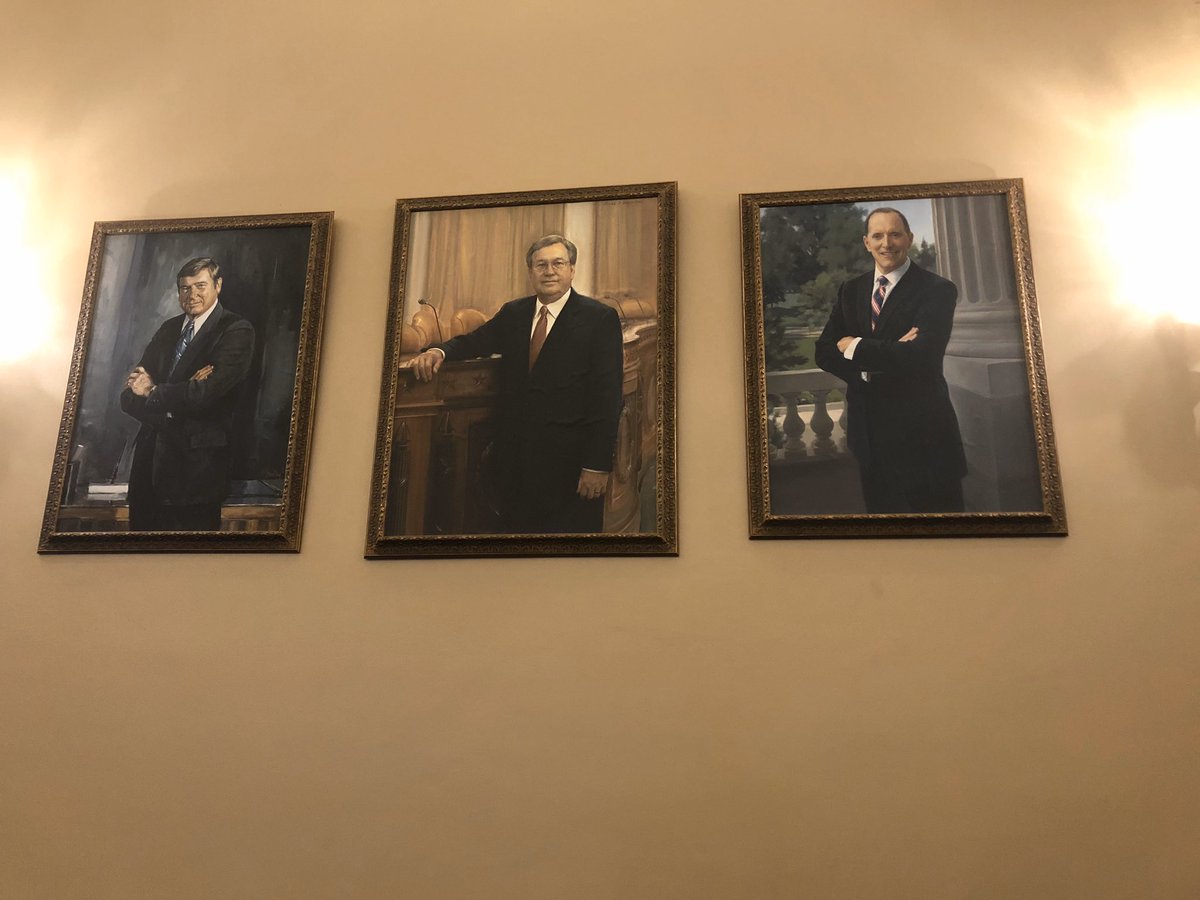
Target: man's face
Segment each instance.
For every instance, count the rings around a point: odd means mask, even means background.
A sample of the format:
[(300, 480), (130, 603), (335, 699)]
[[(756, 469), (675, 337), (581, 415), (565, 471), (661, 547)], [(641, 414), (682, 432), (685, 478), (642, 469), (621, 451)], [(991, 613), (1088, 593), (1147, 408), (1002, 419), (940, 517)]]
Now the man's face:
[(551, 302), (557, 299), (571, 287), (575, 270), (575, 266), (569, 262), (568, 250), (563, 244), (557, 243), (539, 249), (533, 254), (530, 270), (530, 279), (538, 298), (544, 302)]
[(213, 279), (209, 270), (205, 269), (195, 275), (181, 277), (178, 282), (179, 303), (183, 312), (191, 318), (195, 318), (208, 310), (217, 302), (222, 284), (222, 278)]
[(867, 223), (867, 232), (863, 239), (865, 247), (873, 257), (880, 272), (887, 274), (905, 263), (913, 240), (913, 235), (909, 233), (900, 217), (896, 213), (885, 212), (872, 215)]

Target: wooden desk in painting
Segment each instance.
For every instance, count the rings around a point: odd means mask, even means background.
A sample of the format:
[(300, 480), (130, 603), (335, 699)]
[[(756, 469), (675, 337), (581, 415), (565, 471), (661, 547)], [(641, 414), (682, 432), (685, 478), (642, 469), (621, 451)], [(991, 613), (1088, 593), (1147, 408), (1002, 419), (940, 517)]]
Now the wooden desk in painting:
[[(491, 466), (495, 406), (499, 391), (497, 359), (484, 359), (444, 364), (437, 377), (427, 383), (418, 382), (409, 370), (400, 370), (394, 418), (384, 533), (391, 536), (492, 534), (502, 531)], [(605, 533), (634, 533), (655, 530), (657, 438), (657, 326), (652, 320), (625, 325), (623, 393), (612, 479), (605, 499)]]
[[(127, 532), (129, 528), (129, 512), (127, 503), (123, 499), (118, 502), (92, 502), (84, 501), (60, 507), (57, 531), (62, 532)], [(220, 530), (226, 532), (267, 532), (278, 531), (282, 528), (281, 508), (278, 504), (228, 503), (222, 506)]]

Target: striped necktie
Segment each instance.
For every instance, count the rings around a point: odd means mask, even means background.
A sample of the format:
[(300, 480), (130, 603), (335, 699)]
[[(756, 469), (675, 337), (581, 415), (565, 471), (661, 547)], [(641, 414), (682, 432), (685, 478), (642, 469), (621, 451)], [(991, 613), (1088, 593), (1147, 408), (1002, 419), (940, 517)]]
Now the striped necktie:
[(875, 331), (884, 303), (886, 290), (888, 286), (888, 279), (881, 275), (878, 279), (877, 286), (871, 298), (871, 330)]
[(193, 338), (194, 334), (194, 321), (189, 318), (179, 338), (175, 347), (172, 368), (177, 365)]

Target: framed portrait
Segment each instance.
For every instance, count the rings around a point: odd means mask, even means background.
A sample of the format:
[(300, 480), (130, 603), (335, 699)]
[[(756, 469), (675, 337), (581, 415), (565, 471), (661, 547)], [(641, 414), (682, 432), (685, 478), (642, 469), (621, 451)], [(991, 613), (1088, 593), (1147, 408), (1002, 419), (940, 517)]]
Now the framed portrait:
[(741, 195), (750, 527), (751, 538), (1066, 535), (1067, 527), (1050, 411), (1022, 183), (1015, 179)]
[(101, 222), (95, 224), (64, 406), (38, 552), (145, 551), (299, 551), (333, 218), (330, 211), (256, 216)]
[(397, 201), (391, 285), (366, 550), (366, 558), (473, 556), (677, 554), (675, 431), (675, 287), (676, 187), (673, 182), (415, 199)]

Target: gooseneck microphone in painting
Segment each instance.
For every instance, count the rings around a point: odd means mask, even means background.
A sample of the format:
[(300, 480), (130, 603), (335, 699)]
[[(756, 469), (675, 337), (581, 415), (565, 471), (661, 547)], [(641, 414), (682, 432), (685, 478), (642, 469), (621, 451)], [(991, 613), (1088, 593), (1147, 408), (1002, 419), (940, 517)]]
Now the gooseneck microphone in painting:
[(366, 548), (368, 558), (427, 556), (676, 554), (674, 392), (675, 184), (662, 183), (408, 200), (397, 202), (392, 290)]

